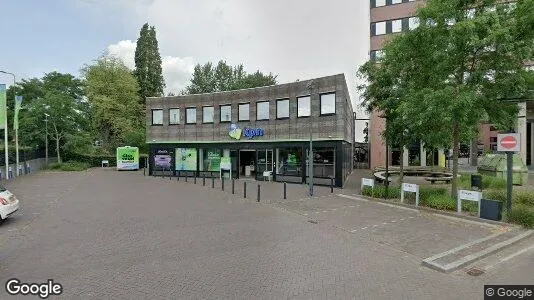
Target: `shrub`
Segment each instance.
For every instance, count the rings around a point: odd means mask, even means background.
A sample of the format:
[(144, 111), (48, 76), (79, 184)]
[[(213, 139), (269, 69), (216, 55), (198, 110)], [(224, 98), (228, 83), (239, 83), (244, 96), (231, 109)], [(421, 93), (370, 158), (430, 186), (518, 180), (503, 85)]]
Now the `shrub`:
[(534, 209), (534, 192), (526, 191), (522, 190), (524, 191), (517, 191), (513, 193), (513, 202), (528, 206), (529, 206)]
[(482, 179), (482, 183), (483, 189), (491, 189), (489, 188), (498, 189), (505, 189), (507, 184), (507, 180), (502, 178), (491, 176), (483, 176)]
[(533, 228), (534, 226), (534, 209), (533, 207), (529, 207), (525, 205), (514, 205), (516, 206), (512, 207), (512, 211), (506, 214), (508, 222), (519, 224), (527, 228)]
[(506, 190), (498, 189), (490, 189), (488, 190), (484, 190), (483, 193), (483, 197), (484, 199), (493, 200), (497, 201), (506, 202), (507, 199)]
[[(451, 195), (447, 194), (432, 194), (425, 198), (421, 198), (421, 205), (440, 210), (444, 210), (455, 211), (457, 210), (457, 201), (450, 196)], [(474, 202), (468, 201), (462, 201), (462, 211), (473, 212), (478, 212), (478, 204)]]
[[(363, 195), (372, 197), (377, 198), (385, 198), (386, 193), (385, 186), (381, 185), (376, 185), (373, 189), (369, 187), (365, 187), (362, 191)], [(400, 189), (397, 187), (393, 186), (389, 186), (388, 189), (388, 199), (400, 198)]]
[(58, 163), (53, 163), (48, 165), (48, 169), (50, 170), (69, 171), (82, 171), (86, 170), (90, 167), (87, 163), (72, 161), (68, 161), (70, 162)]

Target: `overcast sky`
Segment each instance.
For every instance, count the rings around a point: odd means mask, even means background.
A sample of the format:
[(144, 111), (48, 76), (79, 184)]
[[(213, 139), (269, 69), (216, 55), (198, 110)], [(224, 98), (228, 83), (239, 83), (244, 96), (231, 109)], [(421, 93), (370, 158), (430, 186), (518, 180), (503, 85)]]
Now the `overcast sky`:
[[(249, 72), (257, 70), (278, 74), (278, 81), (282, 83), (342, 73), (346, 75), (354, 107), (358, 108), (359, 100), (356, 91), (356, 70), (368, 58), (369, 38), (369, 0), (333, 0), (329, 1), (307, 0), (82, 0), (12, 0), (2, 2), (2, 17), (0, 23), (5, 41), (0, 49), (0, 69), (15, 73), (19, 78), (40, 77), (45, 73), (53, 71), (68, 72), (77, 75), (82, 67), (106, 52), (122, 58), (129, 67), (133, 67), (133, 56), (140, 27), (146, 22), (156, 27), (166, 84), (166, 92), (178, 92), (188, 84), (195, 63), (215, 62), (222, 59), (233, 65), (242, 63)], [(0, 76), (0, 81), (8, 84), (12, 79), (7, 76)], [(364, 117), (359, 109), (357, 117)]]

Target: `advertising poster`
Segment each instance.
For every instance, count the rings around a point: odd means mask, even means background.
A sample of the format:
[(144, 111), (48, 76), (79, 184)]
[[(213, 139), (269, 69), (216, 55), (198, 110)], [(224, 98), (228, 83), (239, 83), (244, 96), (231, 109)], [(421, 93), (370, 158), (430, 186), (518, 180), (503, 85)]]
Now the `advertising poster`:
[(192, 171), (196, 171), (197, 169), (197, 149), (195, 148), (177, 148), (176, 151), (176, 170)]
[(155, 168), (160, 169), (168, 169), (172, 167), (172, 149), (171, 151), (165, 150), (161, 149), (163, 150), (158, 150), (155, 152), (154, 159), (154, 164)]
[(208, 171), (219, 171), (220, 169), (221, 159), (219, 151), (215, 152), (208, 151)]
[(224, 170), (231, 170), (231, 158), (229, 157), (222, 157), (221, 160), (220, 164), (220, 168)]
[(136, 147), (131, 147), (125, 146), (127, 147), (117, 147), (117, 170), (139, 170), (139, 149)]

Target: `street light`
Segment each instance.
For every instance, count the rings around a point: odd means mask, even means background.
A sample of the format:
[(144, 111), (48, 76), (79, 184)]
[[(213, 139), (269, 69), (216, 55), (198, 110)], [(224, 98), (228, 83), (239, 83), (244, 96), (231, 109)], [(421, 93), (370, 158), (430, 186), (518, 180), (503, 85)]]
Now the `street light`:
[(48, 166), (48, 119), (49, 115), (47, 113), (43, 114), (45, 115), (45, 165)]
[[(309, 159), (308, 157), (309, 165), (309, 196), (312, 197), (313, 195), (313, 151), (312, 136), (313, 118), (310, 118), (309, 135)], [(312, 95), (312, 94), (314, 86), (314, 82), (312, 79), (312, 81), (308, 83), (307, 87), (309, 91), (310, 95), (310, 111), (311, 113)]]
[[(6, 179), (9, 179), (9, 165), (8, 144), (8, 133), (7, 112), (7, 102), (4, 113), (5, 122), (4, 126), (5, 126), (4, 134), (5, 154), (5, 163)], [(18, 153), (18, 137), (17, 135), (15, 136), (16, 140), (16, 167), (18, 171), (19, 158)], [(1, 73), (13, 76), (13, 86), (15, 86), (16, 82), (16, 78), (15, 74), (6, 71), (0, 70), (0, 74)]]

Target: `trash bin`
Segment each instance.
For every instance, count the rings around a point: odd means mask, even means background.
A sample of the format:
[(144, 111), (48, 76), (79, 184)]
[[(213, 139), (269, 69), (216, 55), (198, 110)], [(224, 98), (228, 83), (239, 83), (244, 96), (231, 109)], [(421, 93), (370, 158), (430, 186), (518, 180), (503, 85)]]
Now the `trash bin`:
[(481, 199), (480, 214), (480, 218), (482, 218), (490, 220), (500, 221), (502, 218), (502, 211), (503, 203), (499, 201), (485, 199)]
[(478, 174), (471, 174), (471, 188), (476, 187), (480, 190), (482, 190), (482, 175)]

